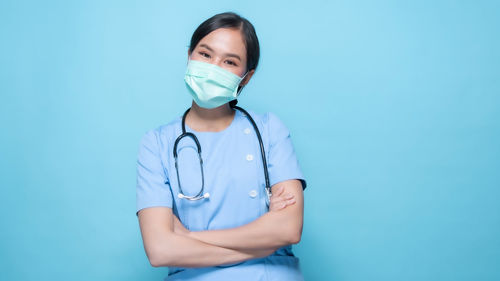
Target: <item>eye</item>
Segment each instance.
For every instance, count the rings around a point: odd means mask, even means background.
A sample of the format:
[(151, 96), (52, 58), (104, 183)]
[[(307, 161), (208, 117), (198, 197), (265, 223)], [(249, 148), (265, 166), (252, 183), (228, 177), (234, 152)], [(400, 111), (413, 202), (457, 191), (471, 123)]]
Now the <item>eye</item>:
[(230, 60), (226, 60), (226, 63), (233, 66), (237, 66), (237, 65), (234, 61)]
[(200, 50), (199, 54), (204, 57), (206, 58), (210, 58), (210, 55), (204, 52), (201, 52)]

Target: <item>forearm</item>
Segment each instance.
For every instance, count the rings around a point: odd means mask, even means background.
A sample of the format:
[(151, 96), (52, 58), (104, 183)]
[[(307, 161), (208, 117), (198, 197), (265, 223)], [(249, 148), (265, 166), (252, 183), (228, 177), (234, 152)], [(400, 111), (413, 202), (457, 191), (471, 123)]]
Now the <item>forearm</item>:
[[(177, 218), (174, 223), (177, 232), (188, 237), (213, 245), (236, 250), (275, 250), (283, 246), (299, 243), (301, 237), (303, 224), (303, 212), (304, 206), (302, 186), (298, 180), (288, 180), (273, 185), (273, 195), (269, 209), (270, 211), (266, 213), (257, 219), (245, 225), (229, 229), (213, 230), (195, 232), (191, 232), (184, 228), (181, 222)], [(292, 194), (293, 200), (289, 201), (291, 196)]]
[(292, 220), (287, 216), (279, 212), (294, 212), (291, 207), (278, 212), (269, 212), (263, 215), (254, 221), (245, 225), (238, 227), (229, 229), (194, 232), (189, 232), (188, 236), (203, 242), (222, 247), (238, 250), (251, 250), (276, 249), (283, 246), (298, 243), (302, 230), (302, 213), (295, 212), (295, 218)]
[(173, 232), (159, 242), (155, 249), (154, 257), (151, 258), (151, 264), (156, 267), (165, 266), (188, 267), (204, 267), (211, 266), (234, 263), (256, 258), (264, 257), (271, 254), (274, 250), (235, 250), (208, 244), (198, 240), (174, 233)]

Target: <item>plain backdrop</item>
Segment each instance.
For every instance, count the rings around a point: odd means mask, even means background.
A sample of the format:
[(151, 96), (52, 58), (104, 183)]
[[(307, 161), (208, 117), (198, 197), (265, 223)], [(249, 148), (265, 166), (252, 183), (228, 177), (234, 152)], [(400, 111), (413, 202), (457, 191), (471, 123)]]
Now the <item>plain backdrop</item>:
[(87, 1), (36, 1), (4, 0), (0, 2), (0, 183), (1, 189), (0, 280), (160, 280), (167, 275), (167, 268), (152, 268), (145, 255), (135, 212), (136, 157), (140, 138), (147, 131), (180, 116), (191, 102), (183, 81), (190, 37), (199, 23), (219, 12), (234, 11), (249, 19), (256, 28), (262, 49), (260, 64), (250, 84), (243, 90), (239, 105), (260, 113), (272, 111), (288, 126), (302, 168), (309, 185), (305, 192), (305, 221), (302, 240), (294, 249), (307, 280), (369, 281), (432, 280), (500, 280), (500, 5), (498, 1)]

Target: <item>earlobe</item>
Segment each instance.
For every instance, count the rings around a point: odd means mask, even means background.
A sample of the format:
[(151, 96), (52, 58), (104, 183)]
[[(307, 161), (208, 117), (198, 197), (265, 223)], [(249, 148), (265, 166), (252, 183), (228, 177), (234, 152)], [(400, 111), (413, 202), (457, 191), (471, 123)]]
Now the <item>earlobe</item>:
[(188, 50), (187, 55), (188, 53), (186, 64), (187, 66), (190, 60), (190, 57), (191, 53), (189, 49)]

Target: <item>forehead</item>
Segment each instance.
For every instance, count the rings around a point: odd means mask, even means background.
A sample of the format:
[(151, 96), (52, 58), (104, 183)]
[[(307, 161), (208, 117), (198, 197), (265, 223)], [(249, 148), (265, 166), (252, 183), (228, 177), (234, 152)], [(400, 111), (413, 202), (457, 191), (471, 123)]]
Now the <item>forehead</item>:
[(227, 53), (235, 53), (241, 55), (246, 55), (246, 48), (242, 34), (240, 30), (233, 28), (220, 28), (211, 32), (204, 37), (198, 42), (197, 47), (201, 44), (206, 44), (216, 52)]

